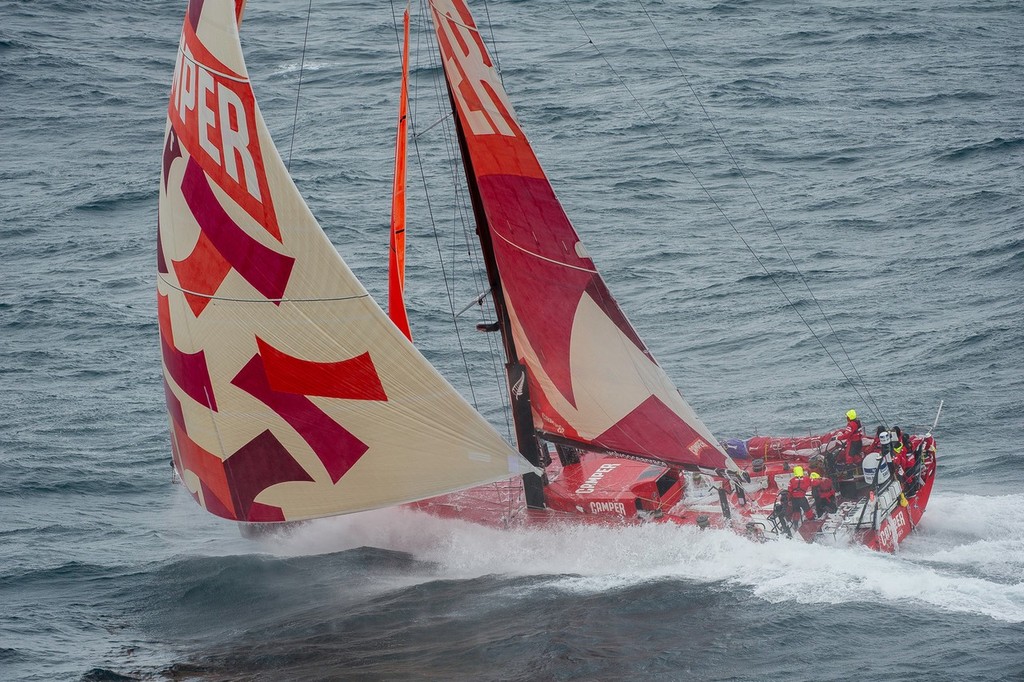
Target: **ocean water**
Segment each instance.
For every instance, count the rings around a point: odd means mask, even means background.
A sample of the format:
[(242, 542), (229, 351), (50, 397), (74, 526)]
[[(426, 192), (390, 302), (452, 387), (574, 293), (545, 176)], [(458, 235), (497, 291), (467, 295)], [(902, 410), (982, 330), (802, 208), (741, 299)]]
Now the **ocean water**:
[[(920, 530), (893, 556), (785, 542), (756, 545), (729, 534), (669, 528), (573, 528), (502, 532), (393, 509), (308, 523), (283, 536), (244, 540), (233, 526), (205, 514), (171, 478), (154, 305), (156, 203), (165, 108), (184, 2), (0, 1), (0, 680), (315, 680), (328, 679), (587, 680), (1024, 680), (1024, 12), (1021, 1), (691, 2), (473, 2), (521, 121), (574, 223), (631, 321), (704, 420), (722, 437), (834, 428), (848, 408), (912, 428), (929, 428), (941, 399), (939, 480)], [(386, 234), (399, 63), (393, 4), (314, 0), (303, 58), (307, 3), (296, 0), (250, 1), (242, 40), (263, 112), (303, 194), (341, 254), (379, 301), (386, 291)], [(442, 134), (447, 124), (421, 7), (414, 22), (415, 145), (410, 170), (409, 304), (413, 330), (424, 353), (502, 430), (506, 427), (487, 337), (470, 333), (475, 320), (458, 318), (466, 362), (453, 340), (451, 313), (479, 292), (450, 178), (458, 173)], [(803, 280), (829, 317), (823, 322)]]

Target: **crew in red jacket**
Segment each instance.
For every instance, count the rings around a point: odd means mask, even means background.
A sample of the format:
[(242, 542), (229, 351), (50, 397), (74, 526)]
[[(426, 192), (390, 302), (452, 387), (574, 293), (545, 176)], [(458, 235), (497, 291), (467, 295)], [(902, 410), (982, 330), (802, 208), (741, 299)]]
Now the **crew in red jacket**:
[(812, 495), (815, 501), (815, 508), (816, 516), (820, 518), (827, 512), (837, 512), (837, 505), (835, 499), (836, 493), (833, 487), (831, 478), (822, 476), (816, 472), (812, 472), (810, 476), (810, 484)]
[(804, 471), (802, 466), (795, 466), (793, 470), (793, 475), (789, 482), (788, 491), (790, 497), (793, 521), (795, 526), (798, 525), (801, 518), (801, 513), (808, 519), (812, 519), (812, 513), (810, 507), (806, 498), (806, 494), (810, 487), (809, 479), (805, 476)]
[(846, 413), (847, 425), (839, 435), (838, 438), (846, 443), (845, 453), (847, 463), (854, 464), (858, 464), (862, 458), (862, 451), (863, 445), (862, 440), (864, 433), (861, 421), (857, 418), (857, 414), (855, 410), (851, 409)]
[(914, 466), (916, 459), (909, 443), (909, 437), (904, 434), (904, 439), (900, 442), (895, 443), (893, 447), (893, 462), (901, 481), (907, 483), (907, 478), (911, 470)]

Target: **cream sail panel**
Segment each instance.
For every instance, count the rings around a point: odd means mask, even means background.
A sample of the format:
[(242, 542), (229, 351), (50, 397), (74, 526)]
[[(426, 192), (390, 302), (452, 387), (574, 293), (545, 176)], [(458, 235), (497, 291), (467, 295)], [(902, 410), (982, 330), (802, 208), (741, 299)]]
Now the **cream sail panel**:
[[(169, 110), (159, 208), (160, 237), (158, 307), (175, 462), (190, 490), (209, 511), (238, 521), (280, 521), (341, 513), (419, 499), (520, 474), (529, 466), (448, 384), (389, 321), (341, 260), (298, 194), (272, 142), (247, 83), (235, 26), (233, 2), (208, 0), (186, 19), (182, 43), (193, 60), (176, 79)], [(226, 125), (234, 137), (225, 144), (221, 128)], [(235, 164), (224, 164), (226, 148), (233, 152)], [(193, 98), (181, 83), (192, 77)], [(216, 73), (200, 74), (199, 61)]]
[[(607, 317), (589, 296), (584, 296), (574, 320), (571, 356), (573, 376), (585, 382), (589, 389), (580, 395), (575, 406), (561, 397), (554, 384), (544, 372), (542, 364), (524, 335), (517, 334), (517, 347), (547, 395), (553, 396), (552, 404), (582, 437), (592, 440), (610, 428), (651, 396), (657, 397), (711, 442), (716, 442), (710, 431), (681, 397), (674, 384), (661, 367), (637, 349)], [(514, 309), (509, 308), (515, 330), (519, 325)]]

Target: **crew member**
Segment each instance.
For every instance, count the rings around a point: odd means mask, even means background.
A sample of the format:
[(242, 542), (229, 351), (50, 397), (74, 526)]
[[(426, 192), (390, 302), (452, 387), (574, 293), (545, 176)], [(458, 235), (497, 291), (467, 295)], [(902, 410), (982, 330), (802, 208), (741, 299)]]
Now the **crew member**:
[(787, 537), (792, 537), (788, 520), (790, 507), (789, 495), (787, 491), (783, 490), (779, 494), (774, 505), (772, 514), (769, 516), (769, 520), (773, 520), (773, 524), (776, 531), (780, 529), (784, 532)]
[(862, 440), (864, 432), (861, 422), (857, 417), (857, 413), (854, 409), (850, 409), (846, 414), (847, 422), (846, 426), (839, 435), (839, 439), (846, 442), (846, 459), (849, 464), (857, 464), (861, 458), (863, 445)]
[(831, 478), (822, 476), (816, 472), (812, 472), (810, 476), (810, 483), (812, 495), (815, 501), (815, 512), (818, 519), (827, 512), (837, 512), (837, 506), (835, 499), (836, 492), (834, 490)]
[(788, 486), (788, 492), (790, 497), (792, 513), (795, 525), (799, 524), (801, 518), (801, 514), (808, 519), (812, 519), (812, 513), (808, 502), (806, 496), (810, 486), (808, 478), (806, 477), (802, 466), (795, 466), (793, 470), (793, 474)]
[(903, 433), (902, 429), (898, 426), (894, 426), (891, 436), (891, 455), (887, 460), (889, 466), (890, 472), (894, 477), (898, 475), (902, 478), (902, 474), (899, 474), (900, 462), (908, 451), (909, 435)]
[(901, 481), (905, 486), (909, 480), (916, 461), (916, 458), (909, 442), (909, 436), (904, 433), (903, 440), (895, 445), (893, 449), (894, 455), (894, 464)]
[(878, 425), (876, 429), (876, 434), (872, 445), (871, 450), (876, 452), (884, 458), (889, 453), (891, 442), (891, 438), (892, 434), (888, 431), (886, 427), (882, 425)]
[(904, 448), (907, 452), (912, 454), (914, 453), (914, 449), (911, 437), (909, 433), (902, 433), (902, 441)]

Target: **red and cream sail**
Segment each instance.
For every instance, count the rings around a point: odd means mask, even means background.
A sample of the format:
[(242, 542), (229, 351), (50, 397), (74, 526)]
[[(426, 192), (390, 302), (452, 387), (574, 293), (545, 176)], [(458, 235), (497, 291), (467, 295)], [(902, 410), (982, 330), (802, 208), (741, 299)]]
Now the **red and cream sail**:
[(186, 486), (209, 512), (238, 521), (285, 521), (337, 514), (407, 502), (531, 471), (528, 463), (436, 372), (372, 300), (328, 240), (294, 186), (272, 142), (253, 95), (238, 37), (242, 0), (191, 0), (183, 27), (168, 110), (158, 217), (158, 315), (174, 462)]
[(389, 291), (388, 312), (391, 319), (407, 338), (412, 339), (404, 297), (405, 277), (406, 225), (406, 194), (408, 91), (410, 32), (410, 13), (407, 5), (403, 15), (403, 26), (402, 77), (395, 151), (390, 232), (389, 263)]
[(467, 160), (485, 215), (519, 360), (526, 366), (535, 427), (541, 433), (551, 434), (596, 447), (680, 464), (716, 468), (736, 468), (649, 352), (613, 298), (556, 197), (520, 125), (464, 0), (429, 0), (446, 77), (464, 138)]

